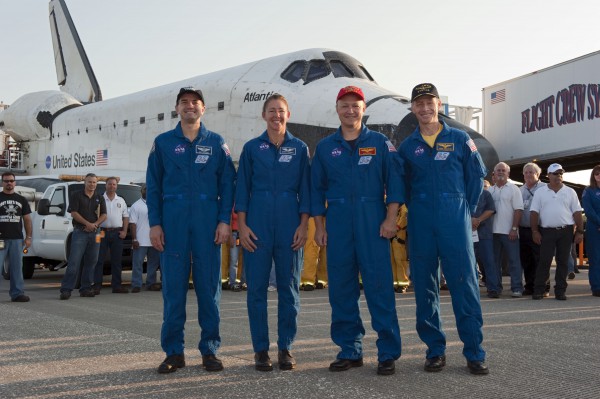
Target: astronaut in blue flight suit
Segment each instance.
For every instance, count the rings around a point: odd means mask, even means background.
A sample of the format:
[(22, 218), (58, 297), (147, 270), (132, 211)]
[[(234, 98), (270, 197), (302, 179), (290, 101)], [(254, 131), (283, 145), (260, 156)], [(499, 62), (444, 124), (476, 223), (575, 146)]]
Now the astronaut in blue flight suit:
[(233, 201), (236, 172), (227, 146), (221, 136), (208, 130), (201, 121), (205, 108), (202, 91), (187, 87), (181, 89), (177, 97), (176, 110), (181, 120), (175, 128), (156, 137), (148, 159), (147, 176), (147, 203), (151, 230), (150, 235), (152, 246), (161, 252), (162, 291), (164, 306), (163, 323), (161, 333), (161, 345), (167, 356), (158, 369), (158, 373), (169, 373), (185, 366), (184, 351), (184, 326), (186, 319), (186, 303), (189, 275), (191, 270), (198, 304), (198, 319), (201, 330), (199, 346), (204, 368), (208, 371), (219, 371), (223, 369), (222, 362), (215, 356), (221, 341), (219, 333), (219, 304), (221, 292), (220, 244), (228, 240), (230, 232), (229, 224)]
[[(349, 86), (339, 90), (335, 106), (342, 125), (338, 130), (318, 143), (311, 167), (311, 213), (315, 218), (316, 231), (315, 240), (319, 246), (327, 245), (329, 299), (332, 309), (331, 339), (341, 348), (336, 360), (329, 365), (330, 371), (343, 371), (363, 365), (362, 339), (365, 333), (359, 310), (359, 272), (362, 280), (373, 328), (378, 334), (378, 374), (389, 375), (395, 373), (395, 361), (401, 355), (401, 340), (395, 305), (389, 239), (395, 236), (397, 228), (396, 221), (399, 204), (404, 202), (399, 160), (394, 146), (383, 134), (367, 129), (361, 122), (366, 109), (365, 98), (361, 88)], [(327, 220), (326, 231), (323, 225), (325, 215)]]
[(300, 249), (304, 247), (307, 237), (307, 229), (310, 206), (310, 171), (308, 148), (304, 142), (296, 138), (285, 129), (290, 115), (289, 107), (285, 97), (275, 93), (264, 102), (262, 116), (267, 124), (267, 129), (262, 135), (247, 142), (240, 157), (236, 192), (235, 209), (238, 214), (238, 223), (240, 242), (244, 249), (244, 265), (248, 287), (247, 304), (252, 342), (255, 353), (255, 368), (260, 371), (271, 371), (273, 367), (268, 354), (269, 344), (267, 305), (267, 292), (273, 260), (275, 265), (278, 299), (278, 363), (281, 370), (295, 369), (296, 362), (290, 351), (297, 332), (297, 316), (299, 311)]
[(406, 188), (406, 202), (409, 210), (408, 227), (411, 274), (415, 292), (416, 304), (417, 332), (428, 348), (424, 367), (426, 371), (441, 371), (445, 365), (446, 338), (441, 325), (439, 302), (439, 268), (440, 260), (452, 300), (459, 336), (464, 344), (463, 352), (470, 372), (474, 374), (485, 374), (489, 372), (485, 362), (485, 352), (482, 347), (482, 317), (471, 229), (471, 214), (475, 212), (486, 171), (473, 140), (464, 132), (439, 122), (438, 113), (441, 103), (436, 87), (429, 83), (422, 83), (412, 89), (411, 108), (420, 125), (399, 147), (399, 154), (404, 166), (404, 177)]

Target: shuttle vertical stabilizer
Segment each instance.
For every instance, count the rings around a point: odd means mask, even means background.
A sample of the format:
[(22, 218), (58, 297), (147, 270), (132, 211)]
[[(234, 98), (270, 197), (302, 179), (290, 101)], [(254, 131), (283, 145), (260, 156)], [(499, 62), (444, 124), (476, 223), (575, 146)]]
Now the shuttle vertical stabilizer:
[(50, 11), (49, 15), (57, 76), (57, 81), (62, 91), (69, 94), (83, 103), (97, 102), (102, 100), (101, 90), (91, 66), (64, 0), (52, 0), (49, 5)]

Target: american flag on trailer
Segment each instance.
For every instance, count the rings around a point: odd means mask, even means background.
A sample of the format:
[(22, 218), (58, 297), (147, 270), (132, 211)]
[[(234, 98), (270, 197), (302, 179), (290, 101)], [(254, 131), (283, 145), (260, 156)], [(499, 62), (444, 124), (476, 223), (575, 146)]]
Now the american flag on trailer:
[(505, 89), (504, 89), (491, 93), (491, 103), (494, 104), (505, 101)]
[(106, 149), (102, 150), (97, 150), (96, 157), (96, 166), (104, 166), (108, 165), (108, 151), (109, 150)]

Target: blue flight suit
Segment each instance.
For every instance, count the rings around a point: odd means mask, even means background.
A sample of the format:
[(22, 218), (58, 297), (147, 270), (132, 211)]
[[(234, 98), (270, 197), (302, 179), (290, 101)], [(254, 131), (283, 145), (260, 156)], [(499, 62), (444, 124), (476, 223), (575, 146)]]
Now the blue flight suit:
[(593, 293), (600, 293), (600, 188), (589, 186), (584, 191), (582, 197), (582, 205), (587, 219), (585, 233), (585, 241), (589, 262), (589, 281), (591, 289)]
[(386, 217), (386, 205), (384, 197), (387, 193), (387, 203), (404, 203), (403, 190), (396, 150), (390, 141), (381, 133), (369, 130), (364, 125), (353, 149), (344, 139), (340, 129), (318, 143), (311, 167), (311, 215), (316, 216), (326, 216), (328, 273), (328, 286), (329, 298), (332, 310), (331, 338), (342, 349), (336, 357), (340, 359), (359, 359), (363, 357), (362, 340), (365, 333), (359, 310), (360, 289), (358, 276), (360, 271), (373, 328), (378, 334), (377, 345), (379, 362), (399, 358), (401, 353), (401, 340), (395, 305), (389, 239), (380, 236), (380, 226)]
[(308, 214), (310, 210), (310, 170), (308, 148), (306, 144), (286, 131), (284, 140), (279, 148), (270, 143), (266, 130), (262, 135), (247, 142), (244, 146), (239, 163), (235, 205), (235, 211), (247, 213), (246, 223), (256, 236), (255, 243), (257, 247), (254, 252), (244, 251), (244, 268), (246, 272), (247, 288), (247, 305), (254, 352), (268, 351), (269, 347), (267, 304), (267, 290), (269, 282), (269, 275), (274, 261), (275, 265), (278, 299), (278, 350), (290, 350), (297, 331), (297, 318), (299, 307), (300, 252), (292, 249), (293, 240), (302, 213)]
[(459, 335), (464, 344), (463, 353), (468, 361), (485, 361), (485, 353), (481, 345), (483, 339), (480, 300), (471, 229), (471, 215), (475, 212), (486, 172), (485, 167), (473, 141), (465, 132), (452, 128), (443, 122), (443, 129), (439, 134), (432, 149), (422, 138), (419, 127), (399, 146), (399, 155), (403, 161), (407, 196), (409, 248), (412, 280), (414, 285), (416, 305), (417, 332), (428, 348), (427, 358), (445, 355), (446, 341), (441, 324), (439, 304), (439, 265), (440, 259), (445, 279), (450, 291)]
[(203, 122), (196, 138), (192, 143), (183, 134), (180, 122), (175, 128), (156, 137), (148, 159), (147, 178), (147, 202), (150, 226), (161, 225), (164, 233), (165, 245), (161, 258), (162, 291), (164, 304), (163, 323), (161, 333), (161, 345), (167, 355), (184, 354), (184, 326), (186, 319), (186, 299), (191, 268), (198, 305), (198, 319), (201, 330), (199, 349), (202, 355), (215, 354), (220, 345), (219, 324), (219, 304), (221, 292), (220, 246), (214, 243), (215, 231), (219, 222), (230, 223), (236, 174), (229, 150), (221, 136), (206, 129)]

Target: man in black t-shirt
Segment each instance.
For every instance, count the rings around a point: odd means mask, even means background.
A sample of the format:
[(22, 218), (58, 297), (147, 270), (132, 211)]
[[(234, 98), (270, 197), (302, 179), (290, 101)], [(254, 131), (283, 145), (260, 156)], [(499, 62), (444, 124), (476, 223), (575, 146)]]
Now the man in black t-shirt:
[[(24, 285), (22, 265), (23, 245), (28, 248), (31, 244), (32, 225), (31, 218), (31, 210), (28, 202), (24, 197), (14, 192), (15, 186), (15, 175), (11, 172), (6, 172), (2, 174), (2, 192), (0, 192), (0, 266), (4, 267), (4, 261), (8, 258), (10, 270), (10, 290), (9, 292), (12, 302), (27, 302), (31, 299), (24, 293)], [(24, 224), (26, 234), (25, 241), (23, 241), (23, 226)]]
[(68, 211), (72, 214), (74, 227), (72, 235), (67, 268), (61, 284), (60, 295), (60, 300), (68, 300), (75, 285), (79, 269), (82, 261), (80, 292), (80, 297), (95, 297), (94, 292), (91, 287), (93, 275), (99, 252), (100, 242), (95, 236), (100, 233), (99, 226), (106, 218), (106, 204), (104, 198), (95, 192), (97, 184), (96, 174), (88, 173), (85, 178), (85, 190), (74, 193), (71, 198)]

